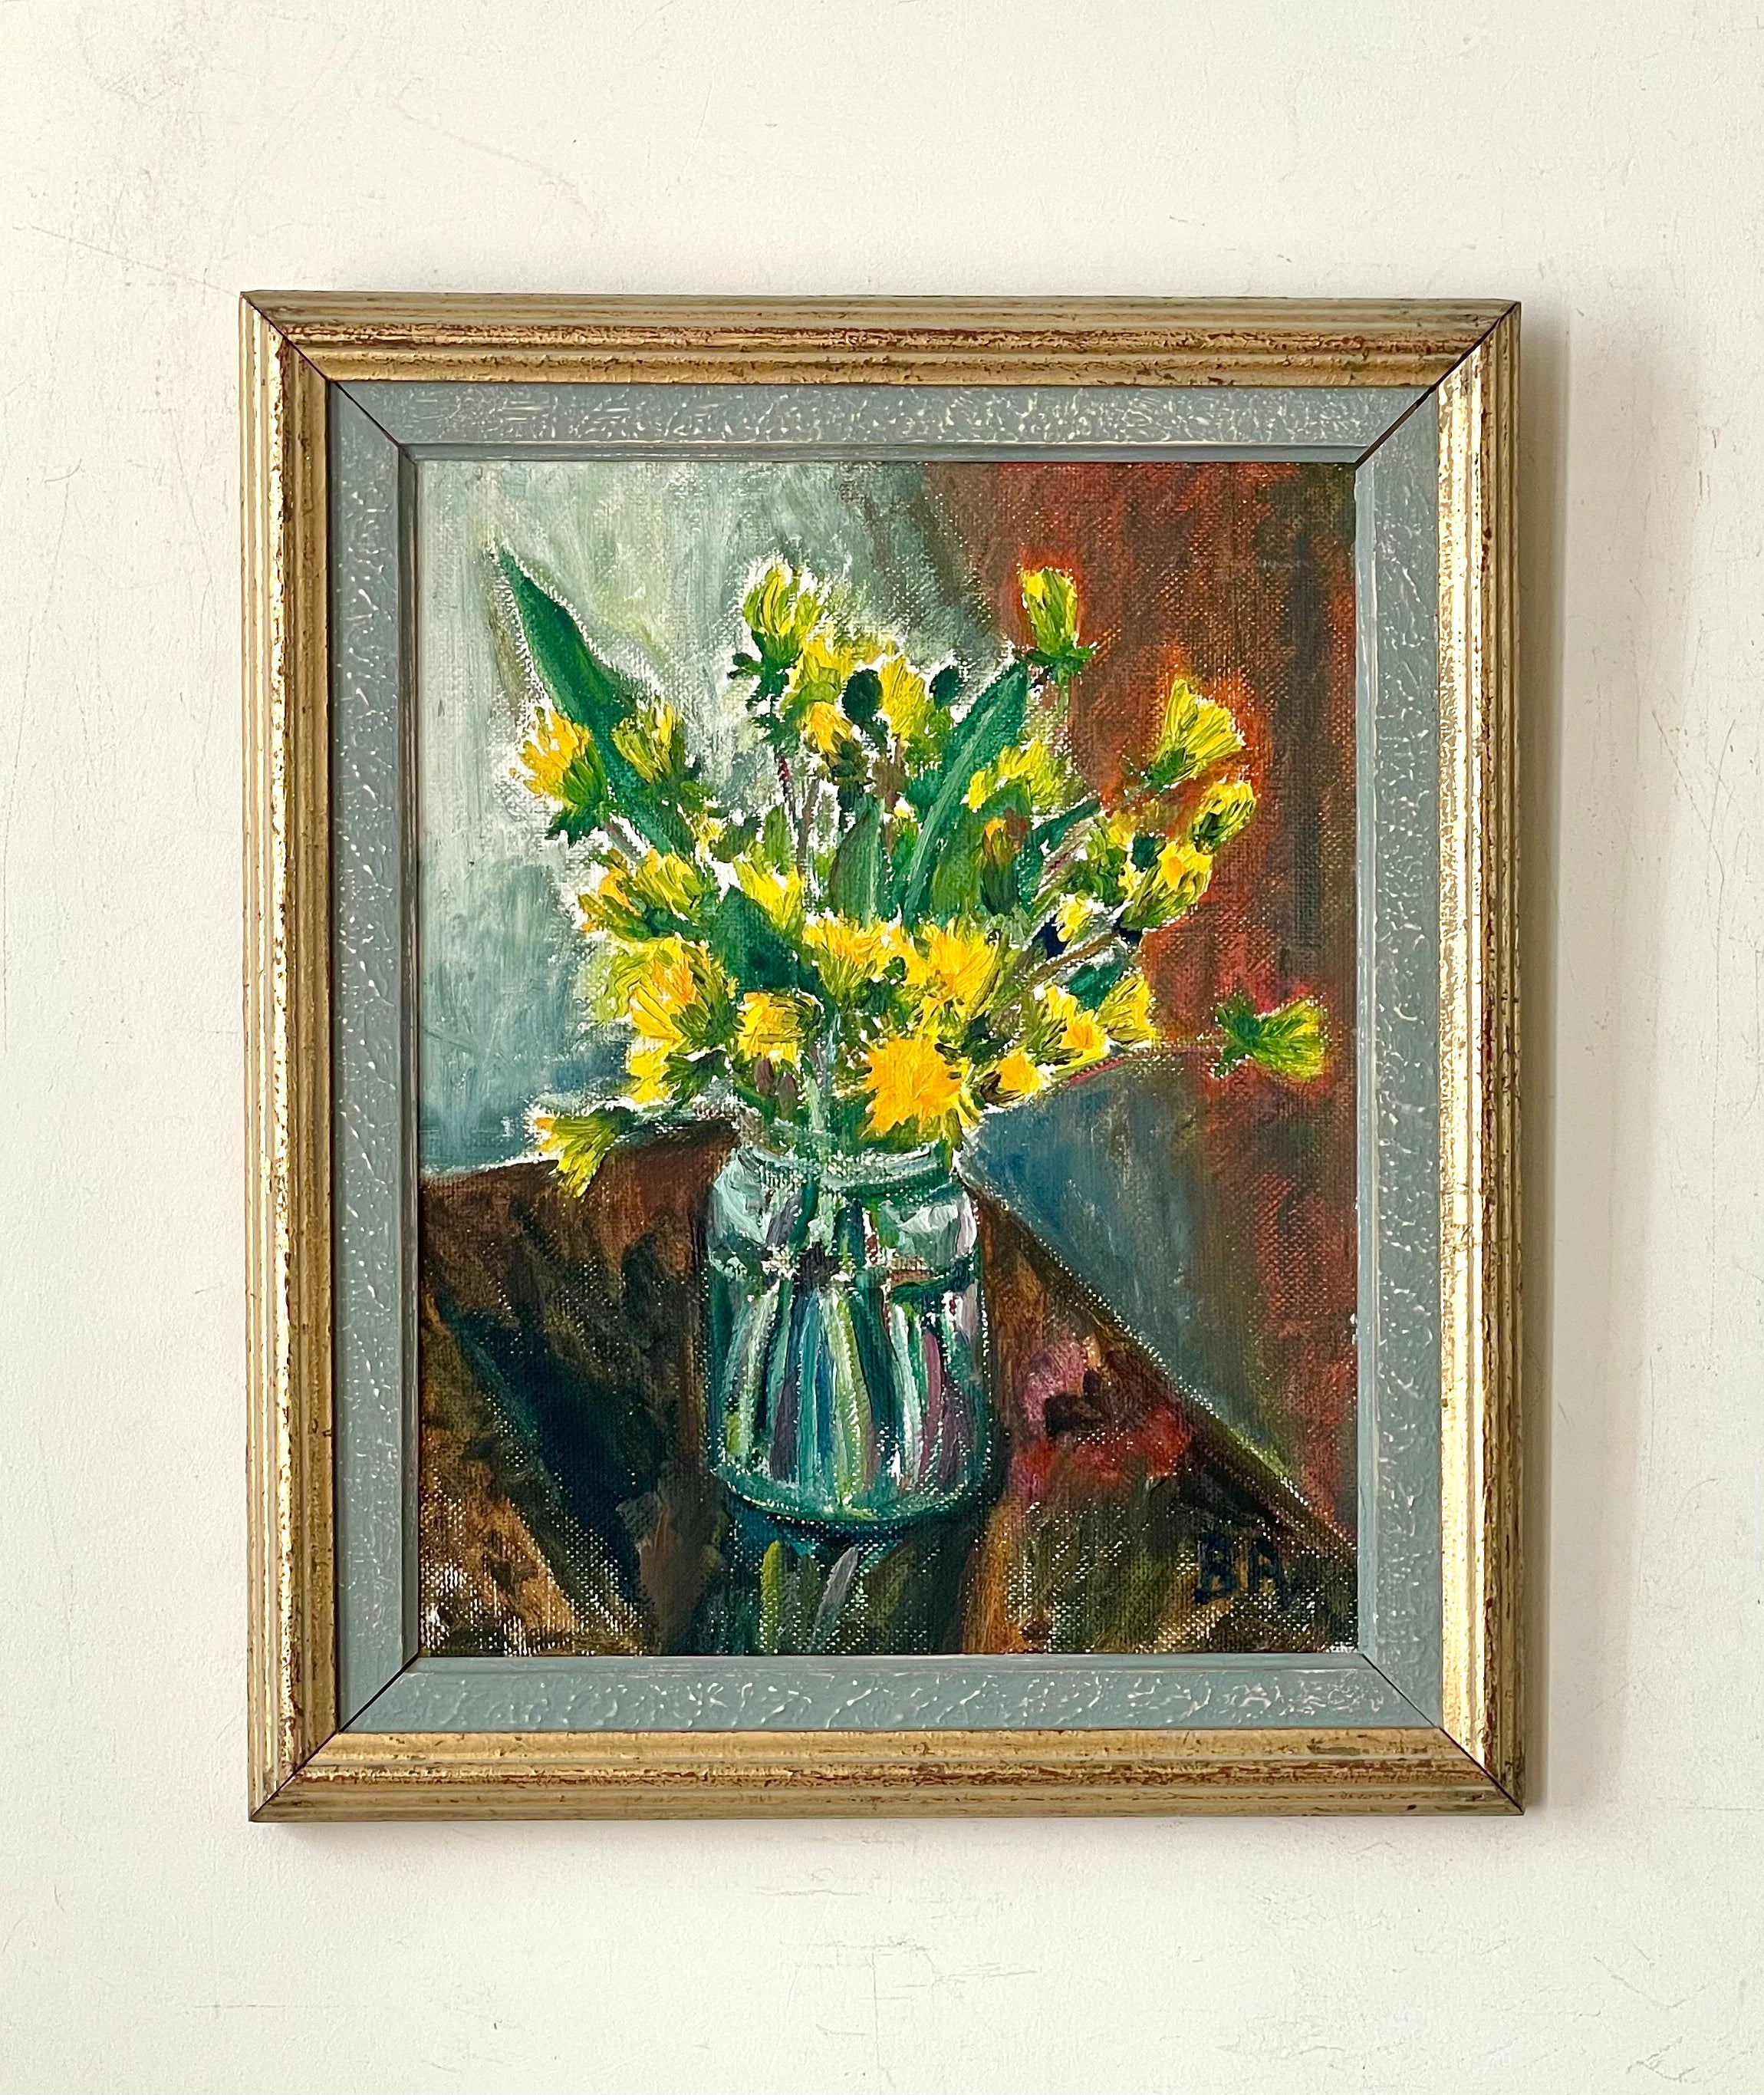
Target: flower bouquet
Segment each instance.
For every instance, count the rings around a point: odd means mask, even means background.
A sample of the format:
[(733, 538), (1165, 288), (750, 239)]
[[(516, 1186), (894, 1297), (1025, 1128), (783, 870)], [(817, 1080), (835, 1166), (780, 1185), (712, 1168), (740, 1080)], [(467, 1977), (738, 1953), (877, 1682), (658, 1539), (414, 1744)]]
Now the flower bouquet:
[[(975, 1125), (1100, 1064), (1169, 1040), (1138, 959), (1142, 943), (1191, 912), (1257, 805), (1233, 715), (1179, 676), (1171, 686), (1158, 737), (1107, 807), (1071, 764), (1065, 728), (1074, 685), (1097, 651), (1082, 638), (1074, 578), (1051, 568), (1020, 576), (1026, 640), (980, 680), (955, 662), (919, 662), (843, 591), (780, 560), (746, 590), (730, 674), (744, 694), (750, 759), (740, 793), (708, 782), (672, 704), (597, 655), (571, 612), (505, 549), (499, 568), (537, 701), (515, 772), (551, 810), (550, 831), (581, 851), (581, 916), (595, 1015), (626, 1030), (623, 1074), (599, 1096), (533, 1112), (534, 1136), (573, 1190), (586, 1188), (614, 1145), (692, 1117), (733, 1122), (739, 1141), (712, 1193), (708, 1357), (715, 1466), (734, 1492), (774, 1517), (839, 1534), (886, 1533), (970, 1497), (986, 1473), (987, 1409), (976, 1217), (954, 1162)], [(1318, 1075), (1326, 1051), (1322, 1011), (1305, 997), (1265, 1012), (1237, 992), (1178, 1046), (1209, 1052), (1220, 1075), (1249, 1061), (1291, 1082)]]

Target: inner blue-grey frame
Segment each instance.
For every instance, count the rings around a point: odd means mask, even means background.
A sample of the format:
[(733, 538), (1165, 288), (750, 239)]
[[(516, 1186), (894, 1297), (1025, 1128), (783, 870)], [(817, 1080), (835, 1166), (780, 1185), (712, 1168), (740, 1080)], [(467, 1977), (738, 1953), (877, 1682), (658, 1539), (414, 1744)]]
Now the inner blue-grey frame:
[[(1217, 389), (460, 385), (385, 382), (332, 387), (329, 445), (332, 680), (335, 1429), (339, 1714), (345, 1726), (372, 1730), (705, 1730), (1436, 1725), (1440, 1712), (1437, 926), (1437, 418), (1431, 394), (1395, 388)], [(1328, 1654), (1064, 1657), (428, 1659), (416, 1656), (416, 1193), (412, 788), (414, 461), (424, 458), (708, 456), (1244, 458), (1345, 461), (1357, 466), (1358, 1026), (1359, 1652)]]

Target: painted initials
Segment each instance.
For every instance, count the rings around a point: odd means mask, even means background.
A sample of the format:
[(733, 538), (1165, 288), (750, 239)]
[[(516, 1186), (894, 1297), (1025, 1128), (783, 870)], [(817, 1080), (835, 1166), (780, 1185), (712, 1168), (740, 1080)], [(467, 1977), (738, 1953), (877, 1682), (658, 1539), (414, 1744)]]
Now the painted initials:
[(1265, 1585), (1272, 1585), (1278, 1605), (1283, 1608), (1289, 1601), (1289, 1588), (1285, 1569), (1276, 1548), (1265, 1536), (1252, 1535), (1246, 1545), (1241, 1578), (1239, 1569), (1235, 1538), (1218, 1531), (1202, 1531), (1196, 1538), (1198, 1566), (1196, 1600), (1204, 1603), (1229, 1597), (1241, 1590), (1253, 1601)]

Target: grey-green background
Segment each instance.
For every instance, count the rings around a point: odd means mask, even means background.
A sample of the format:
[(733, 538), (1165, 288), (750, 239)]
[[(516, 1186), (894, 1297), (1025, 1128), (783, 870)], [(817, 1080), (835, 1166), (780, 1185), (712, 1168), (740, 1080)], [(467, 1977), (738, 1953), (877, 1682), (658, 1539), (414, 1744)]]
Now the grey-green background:
[(874, 463), (492, 462), (431, 460), (420, 468), (417, 507), (420, 1157), (426, 1171), (471, 1168), (507, 1159), (526, 1147), (524, 1113), (533, 1099), (577, 1090), (616, 1051), (584, 1021), (575, 987), (580, 947), (570, 909), (582, 856), (545, 838), (546, 810), (510, 773), (530, 700), (494, 599), (492, 551), (504, 543), (568, 601), (599, 647), (661, 690), (682, 712), (690, 741), (718, 779), (738, 773), (739, 697), (726, 686), (741, 595), (756, 567), (776, 552), (847, 584), (922, 658), (984, 661), (1001, 643), (965, 586), (960, 564), (916, 465)]

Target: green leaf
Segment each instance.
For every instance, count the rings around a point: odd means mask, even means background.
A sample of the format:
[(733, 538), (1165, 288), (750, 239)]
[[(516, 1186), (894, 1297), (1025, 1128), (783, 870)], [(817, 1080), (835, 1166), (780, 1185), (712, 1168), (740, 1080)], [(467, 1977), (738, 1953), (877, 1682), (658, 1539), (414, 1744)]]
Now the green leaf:
[(762, 864), (781, 873), (789, 873), (795, 864), (795, 841), (788, 814), (782, 804), (774, 804), (766, 813), (760, 830), (756, 855)]
[(1037, 824), (1032, 833), (1032, 843), (1042, 853), (1049, 854), (1058, 849), (1073, 828), (1098, 813), (1100, 804), (1094, 795), (1087, 795), (1071, 807)]
[(1246, 994), (1237, 990), (1216, 1008), (1215, 1017), (1224, 1037), (1213, 1074), (1226, 1076), (1247, 1060), (1287, 1082), (1307, 1082), (1321, 1075), (1327, 1059), (1327, 1033), (1322, 1007), (1316, 1000), (1304, 996), (1265, 1013), (1259, 1013)]
[(924, 908), (932, 875), (948, 834), (965, 808), (965, 791), (974, 774), (1016, 742), (1023, 727), (1029, 686), (1028, 669), (1021, 662), (1013, 662), (980, 693), (953, 732), (950, 745), (935, 775), (937, 784), (906, 872), (901, 916), (909, 926), (917, 922)]
[(1064, 985), (1082, 1008), (1089, 1010), (1095, 1010), (1127, 970), (1130, 962), (1126, 957), (1112, 960), (1100, 960), (1078, 969)]
[(542, 686), (559, 711), (588, 733), (605, 778), (611, 807), (629, 821), (657, 851), (690, 855), (693, 847), (690, 828), (678, 809), (651, 791), (613, 740), (613, 730), (628, 720), (648, 695), (642, 688), (599, 660), (591, 651), (572, 613), (531, 577), (506, 548), (499, 554), (500, 569), (510, 590), (523, 638)]
[(841, 839), (834, 853), (827, 882), (827, 903), (834, 912), (862, 923), (876, 921), (885, 913), (882, 906), (883, 858), (881, 810), (873, 800), (865, 805)]
[(755, 902), (738, 887), (725, 893), (711, 926), (708, 942), (712, 951), (741, 991), (756, 990), (785, 991), (798, 989), (818, 990), (818, 981), (808, 972), (798, 955)]
[(971, 912), (980, 898), (982, 869), (983, 817), (963, 804), (951, 825), (934, 867), (923, 905), (923, 917), (943, 924)]

